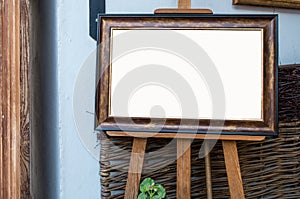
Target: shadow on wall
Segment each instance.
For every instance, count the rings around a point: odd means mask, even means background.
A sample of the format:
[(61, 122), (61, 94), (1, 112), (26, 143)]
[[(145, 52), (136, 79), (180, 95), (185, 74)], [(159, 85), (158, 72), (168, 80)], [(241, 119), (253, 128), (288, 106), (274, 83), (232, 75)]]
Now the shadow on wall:
[(33, 0), (30, 2), (31, 6), (31, 42), (32, 40), (31, 49), (31, 100), (31, 146), (31, 190), (32, 198), (42, 198), (46, 199), (51, 198), (55, 199), (59, 197), (59, 184), (58, 161), (59, 157), (58, 128), (58, 115), (57, 106), (58, 102), (57, 87), (57, 68), (56, 51), (57, 47), (56, 36), (56, 0)]

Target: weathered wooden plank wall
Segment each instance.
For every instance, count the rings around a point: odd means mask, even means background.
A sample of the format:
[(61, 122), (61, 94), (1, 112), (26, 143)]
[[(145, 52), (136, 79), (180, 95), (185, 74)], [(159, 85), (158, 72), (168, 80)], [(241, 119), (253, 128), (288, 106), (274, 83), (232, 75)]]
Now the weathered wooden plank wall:
[(30, 198), (30, 114), (30, 91), (29, 87), (30, 83), (30, 32), (31, 28), (30, 23), (31, 25), (30, 10), (30, 0), (20, 0), (21, 13), (20, 24), (20, 33), (21, 55), (20, 59), (21, 65), (20, 81), (21, 85), (21, 94), (20, 98), (21, 102), (21, 112), (20, 110), (21, 116), (21, 140), (20, 144), (21, 150), (20, 156), (21, 170), (21, 198), (24, 199)]

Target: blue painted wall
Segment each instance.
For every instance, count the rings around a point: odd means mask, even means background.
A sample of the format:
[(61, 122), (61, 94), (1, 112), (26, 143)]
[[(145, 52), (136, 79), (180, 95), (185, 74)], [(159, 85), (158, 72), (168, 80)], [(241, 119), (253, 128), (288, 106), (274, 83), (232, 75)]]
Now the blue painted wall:
[[(36, 22), (40, 32), (35, 34), (38, 50), (34, 50), (35, 58), (33, 62), (34, 66), (33, 75), (34, 87), (33, 106), (33, 136), (32, 169), (33, 185), (32, 190), (33, 198), (56, 198), (69, 199), (100, 198), (99, 168), (98, 159), (99, 145), (97, 148), (96, 136), (93, 130), (93, 125), (95, 74), (95, 56), (96, 42), (89, 37), (89, 28), (88, 1), (72, 0), (55, 0), (49, 1), (45, 0), (35, 4), (40, 9), (36, 15)], [(233, 6), (231, 0), (204, 0), (198, 1), (194, 0), (191, 5), (195, 8), (210, 8), (217, 14), (274, 13), (279, 13), (279, 61), (281, 65), (288, 64), (300, 63), (300, 10), (277, 9), (246, 6)], [(153, 13), (154, 9), (164, 7), (176, 7), (178, 0), (106, 0), (106, 13)]]

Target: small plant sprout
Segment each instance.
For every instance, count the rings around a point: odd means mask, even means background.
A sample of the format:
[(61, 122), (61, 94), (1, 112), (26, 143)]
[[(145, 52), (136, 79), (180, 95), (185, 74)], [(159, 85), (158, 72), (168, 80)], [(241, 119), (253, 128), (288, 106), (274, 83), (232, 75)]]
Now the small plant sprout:
[(147, 179), (144, 179), (140, 186), (140, 192), (141, 192), (138, 197), (138, 199), (163, 199), (167, 198), (166, 196), (166, 192), (164, 187), (163, 186), (159, 184), (155, 184), (154, 180), (150, 178), (145, 178)]

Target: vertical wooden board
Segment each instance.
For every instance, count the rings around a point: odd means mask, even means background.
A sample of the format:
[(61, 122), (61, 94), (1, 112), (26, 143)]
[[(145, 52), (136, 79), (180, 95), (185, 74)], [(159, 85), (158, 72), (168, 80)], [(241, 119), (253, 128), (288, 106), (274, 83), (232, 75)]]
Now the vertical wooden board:
[(30, 122), (29, 118), (30, 110), (30, 92), (29, 88), (30, 78), (29, 76), (30, 72), (30, 22), (30, 0), (20, 0), (21, 13), (20, 24), (20, 44), (21, 49), (20, 60), (21, 66), (20, 81), (21, 91), (20, 89), (21, 94), (20, 98), (21, 102), (21, 108), (20, 112), (21, 116), (21, 133), (20, 149), (21, 151), (20, 155), (21, 173), (21, 198), (25, 199), (30, 198)]
[(0, 33), (1, 41), (0, 57), (1, 71), (0, 85), (1, 89), (0, 103), (1, 109), (1, 130), (0, 134), (1, 138), (0, 148), (1, 146), (0, 163), (1, 176), (0, 183), (0, 198), (16, 199), (20, 198), (20, 177), (21, 173), (20, 168), (20, 0), (0, 0), (1, 12), (0, 10), (1, 29)]
[(178, 8), (181, 9), (190, 9), (191, 7), (191, 0), (178, 0)]
[(244, 193), (242, 178), (240, 168), (236, 143), (236, 141), (222, 141), (223, 147), (225, 164), (228, 178), (228, 182), (230, 193), (232, 199), (241, 199), (245, 198)]
[[(3, 117), (2, 106), (2, 98), (1, 96), (3, 95), (2, 86), (2, 82), (3, 82), (2, 78), (3, 74), (2, 76), (3, 70), (2, 72), (3, 64), (3, 59), (2, 61), (3, 53), (2, 51), (3, 47), (3, 43), (2, 39), (3, 35), (2, 36), (2, 31), (0, 31), (0, 198), (3, 198), (3, 188), (1, 184), (2, 183), (3, 175), (3, 171), (2, 167), (4, 164), (2, 158), (3, 160), (3, 155), (4, 153), (2, 149), (3, 149), (3, 128), (2, 123), (3, 125), (3, 120), (2, 115)], [(2, 18), (3, 13), (1, 12), (3, 11), (2, 6), (3, 2), (4, 1), (0, 0), (0, 29), (4, 28), (3, 27)]]
[(189, 139), (177, 139), (177, 188), (176, 192), (177, 196), (177, 199), (186, 199), (191, 198), (191, 140)]
[(211, 167), (211, 160), (210, 156), (209, 145), (208, 141), (206, 140), (208, 142), (203, 142), (205, 143), (205, 151), (207, 155), (205, 157), (205, 163), (206, 179), (206, 185), (207, 195), (207, 199), (211, 199), (213, 198), (212, 185)]
[(128, 177), (126, 185), (125, 195), (124, 199), (131, 199), (136, 198), (138, 197), (140, 181), (141, 177), (144, 159), (145, 150), (146, 148), (147, 138), (134, 138), (133, 143), (129, 168), (128, 175)]

